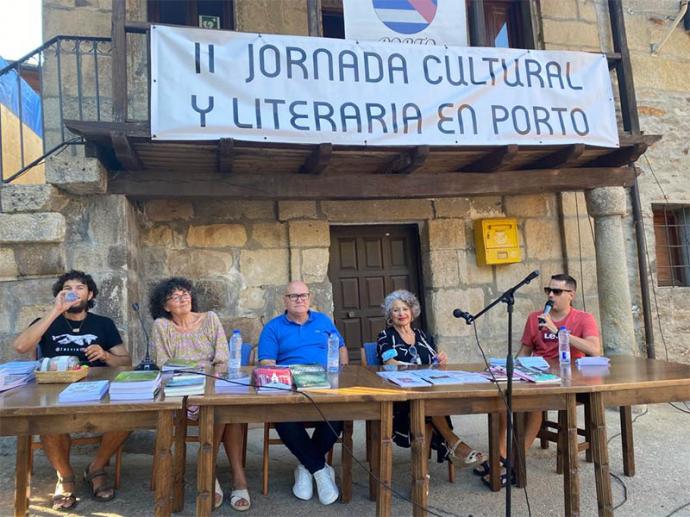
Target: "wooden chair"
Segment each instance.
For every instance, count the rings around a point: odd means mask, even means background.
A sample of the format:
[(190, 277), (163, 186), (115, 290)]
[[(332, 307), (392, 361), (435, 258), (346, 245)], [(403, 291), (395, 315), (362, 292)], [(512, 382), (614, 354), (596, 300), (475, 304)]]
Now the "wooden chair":
[[(121, 470), (122, 444), (117, 450), (115, 454), (114, 488), (118, 490), (120, 486)], [(91, 437), (85, 437), (73, 438), (71, 441), (72, 445), (100, 445), (101, 441), (101, 436), (95, 436)], [(31, 453), (29, 457), (29, 471), (33, 473), (33, 453), (35, 450), (42, 449), (43, 447), (40, 439), (32, 439), (31, 446)]]
[[(368, 342), (363, 344), (360, 350), (361, 362), (362, 366), (380, 365), (377, 352), (377, 342)], [(367, 461), (371, 466), (373, 460), (377, 460), (376, 456), (378, 452), (373, 448), (376, 442), (373, 438), (373, 428), (370, 421), (367, 420), (365, 424), (366, 426), (366, 457)], [(450, 483), (454, 483), (456, 475), (455, 469), (452, 462), (448, 462), (448, 479)], [(370, 499), (374, 500), (376, 497), (376, 482), (370, 475)]]

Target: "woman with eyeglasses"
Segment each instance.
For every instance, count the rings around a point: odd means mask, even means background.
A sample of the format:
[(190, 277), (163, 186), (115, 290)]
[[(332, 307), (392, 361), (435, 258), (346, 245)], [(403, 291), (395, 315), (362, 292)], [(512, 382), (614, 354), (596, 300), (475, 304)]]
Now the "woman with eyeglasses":
[[(162, 365), (170, 359), (180, 359), (196, 361), (201, 366), (213, 366), (218, 371), (226, 370), (229, 356), (228, 342), (223, 327), (217, 314), (213, 311), (199, 312), (192, 282), (184, 277), (174, 277), (160, 281), (154, 288), (150, 296), (149, 309), (154, 321), (152, 332), (152, 342), (158, 364)], [(243, 432), (240, 424), (219, 425), (214, 432), (215, 438), (214, 443), (219, 444), (222, 438), (232, 469), (233, 479), (230, 503), (234, 510), (241, 511), (248, 510), (251, 504), (242, 461)], [(216, 477), (214, 508), (221, 506), (223, 502), (223, 492)], [(198, 417), (193, 407), (188, 418)]]
[[(380, 363), (387, 365), (399, 365), (410, 364), (419, 365), (446, 364), (448, 359), (446, 353), (438, 351), (431, 336), (427, 336), (422, 330), (413, 326), (413, 322), (419, 315), (421, 311), (419, 302), (414, 294), (405, 290), (396, 290), (385, 298), (383, 306), (387, 327), (379, 334), (377, 342), (377, 353)], [(461, 467), (469, 467), (484, 461), (484, 455), (470, 446), (455, 434), (449, 416), (427, 417), (426, 436), (431, 438), (426, 444), (437, 451), (437, 458), (440, 463), (446, 459)], [(411, 447), (409, 411), (409, 403), (395, 403), (394, 408), (394, 442), (403, 447)]]

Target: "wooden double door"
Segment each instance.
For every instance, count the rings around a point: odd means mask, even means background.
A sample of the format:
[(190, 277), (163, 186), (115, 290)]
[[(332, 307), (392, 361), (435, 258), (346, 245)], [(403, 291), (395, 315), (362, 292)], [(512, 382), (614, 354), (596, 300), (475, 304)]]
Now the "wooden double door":
[[(375, 341), (380, 331), (386, 327), (385, 317), (381, 307), (387, 294), (398, 289), (405, 289), (414, 293), (423, 304), (423, 292), (421, 283), (418, 229), (416, 225), (393, 225), (389, 226), (367, 225), (363, 226), (332, 226), (329, 271), (329, 277), (333, 286), (334, 306), (334, 319), (338, 329), (345, 339), (350, 353), (350, 360), (359, 362), (361, 343)], [(416, 321), (417, 325), (424, 327), (424, 321)]]

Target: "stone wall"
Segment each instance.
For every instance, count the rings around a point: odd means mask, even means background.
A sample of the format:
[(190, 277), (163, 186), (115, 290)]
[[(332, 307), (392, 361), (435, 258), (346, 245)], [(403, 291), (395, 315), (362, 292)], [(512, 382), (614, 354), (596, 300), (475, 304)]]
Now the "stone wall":
[(690, 327), (690, 287), (658, 287), (655, 266), (655, 241), (652, 208), (654, 204), (690, 205), (690, 184), (687, 179), (690, 168), (690, 71), (690, 33), (684, 30), (682, 21), (658, 55), (651, 55), (651, 45), (659, 43), (665, 36), (680, 7), (678, 0), (660, 0), (652, 5), (642, 0), (627, 0), (625, 14), (628, 42), (631, 54), (641, 128), (645, 133), (663, 135), (663, 139), (652, 147), (637, 164), (641, 171), (639, 184), (651, 273), (650, 285), (653, 289), (652, 302), (656, 356), (690, 364), (690, 346), (685, 338)]

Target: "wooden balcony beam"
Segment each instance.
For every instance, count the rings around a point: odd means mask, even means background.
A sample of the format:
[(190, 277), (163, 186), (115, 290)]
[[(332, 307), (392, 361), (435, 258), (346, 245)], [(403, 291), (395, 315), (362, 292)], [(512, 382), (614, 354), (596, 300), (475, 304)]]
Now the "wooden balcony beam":
[(299, 174), (307, 174), (316, 175), (325, 173), (331, 159), (333, 151), (333, 145), (330, 143), (322, 143), (315, 147), (311, 153), (306, 158), (304, 162), (299, 169)]
[(217, 152), (218, 156), (218, 172), (221, 174), (232, 174), (233, 160), (235, 152), (234, 144), (234, 140), (230, 138), (223, 138), (218, 141), (218, 148)]
[(519, 146), (514, 144), (509, 145), (492, 149), (486, 153), (479, 159), (458, 169), (457, 172), (493, 172), (507, 169), (512, 161), (518, 156), (519, 150)]
[(136, 170), (140, 170), (143, 168), (142, 163), (139, 158), (127, 135), (121, 131), (113, 131), (110, 135), (112, 146), (115, 156), (123, 169), (132, 171)]
[(585, 150), (585, 144), (573, 144), (538, 159), (524, 166), (525, 169), (535, 169), (556, 168), (567, 167), (575, 163)]
[(421, 167), (427, 159), (430, 153), (430, 146), (426, 145), (423, 145), (404, 150), (397, 156), (391, 160), (378, 171), (378, 173), (387, 174), (410, 174)]

